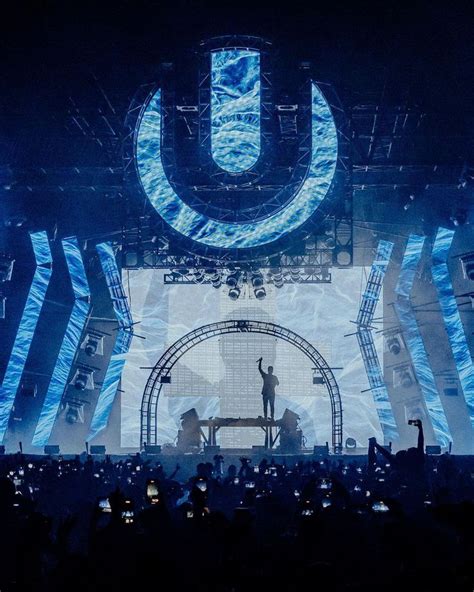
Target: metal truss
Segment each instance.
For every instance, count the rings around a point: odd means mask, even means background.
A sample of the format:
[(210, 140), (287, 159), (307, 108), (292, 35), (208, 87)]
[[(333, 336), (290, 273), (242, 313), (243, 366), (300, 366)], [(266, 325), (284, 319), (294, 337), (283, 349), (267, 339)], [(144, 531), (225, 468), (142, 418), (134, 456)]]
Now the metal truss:
[(152, 370), (144, 390), (141, 408), (141, 444), (156, 445), (158, 428), (157, 421), (157, 410), (162, 387), (176, 362), (189, 350), (200, 343), (210, 338), (229, 333), (257, 333), (271, 335), (290, 343), (299, 349), (311, 360), (322, 376), (330, 397), (332, 418), (332, 445), (335, 452), (339, 452), (342, 448), (343, 430), (343, 415), (342, 404), (339, 389), (333, 373), (326, 361), (316, 349), (306, 340), (292, 331), (276, 324), (250, 320), (229, 320), (206, 325), (192, 331), (175, 342), (161, 357)]

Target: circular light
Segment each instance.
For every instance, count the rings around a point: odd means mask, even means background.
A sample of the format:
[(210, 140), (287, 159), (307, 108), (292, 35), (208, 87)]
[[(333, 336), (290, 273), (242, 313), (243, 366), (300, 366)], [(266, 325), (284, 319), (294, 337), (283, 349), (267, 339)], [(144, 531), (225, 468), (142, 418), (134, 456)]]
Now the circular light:
[(138, 175), (145, 193), (158, 214), (176, 231), (186, 237), (210, 247), (222, 249), (239, 249), (259, 247), (279, 239), (298, 228), (314, 214), (329, 191), (335, 173), (338, 149), (337, 130), (330, 108), (318, 86), (312, 83), (312, 139), (311, 160), (306, 177), (300, 187), (296, 190), (292, 200), (284, 207), (265, 218), (249, 222), (234, 223), (217, 220), (196, 211), (183, 201), (168, 181), (161, 159), (161, 89), (155, 92), (145, 108), (137, 129), (135, 152)]
[(341, 266), (347, 266), (351, 264), (351, 255), (349, 251), (345, 249), (341, 249), (337, 254), (336, 259), (338, 265)]
[(234, 287), (230, 289), (228, 294), (232, 301), (233, 299), (234, 301), (238, 299), (240, 295), (240, 289), (236, 287)]
[(355, 438), (349, 437), (346, 440), (345, 445), (347, 449), (355, 449), (357, 445)]

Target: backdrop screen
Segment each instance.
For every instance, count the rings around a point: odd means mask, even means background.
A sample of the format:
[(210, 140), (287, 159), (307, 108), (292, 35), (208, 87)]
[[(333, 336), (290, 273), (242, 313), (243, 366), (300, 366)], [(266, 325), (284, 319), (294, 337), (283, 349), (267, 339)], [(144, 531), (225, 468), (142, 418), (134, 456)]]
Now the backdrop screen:
[[(215, 289), (208, 285), (164, 285), (162, 270), (124, 270), (124, 284), (127, 289), (136, 331), (143, 339), (135, 338), (128, 356), (122, 379), (121, 440), (122, 447), (138, 447), (140, 443), (140, 407), (144, 389), (150, 370), (169, 346), (188, 332), (209, 323), (225, 320), (246, 319), (272, 322), (294, 331), (310, 342), (323, 356), (334, 371), (340, 389), (344, 414), (344, 439), (354, 437), (360, 446), (365, 446), (370, 436), (382, 437), (379, 422), (354, 332), (361, 291), (366, 282), (366, 270), (362, 268), (332, 270), (332, 283), (316, 285), (288, 284), (279, 290), (267, 285), (267, 297), (263, 300), (256, 300), (251, 293), (244, 293), (236, 302), (230, 299), (225, 288)], [(182, 413), (194, 407), (201, 418), (218, 417), (257, 417), (263, 414), (261, 392), (262, 384), (256, 361), (262, 355), (264, 368), (271, 364), (278, 379), (275, 416), (280, 418), (286, 408), (298, 413), (306, 447), (331, 441), (331, 412), (329, 396), (325, 386), (313, 384), (312, 362), (297, 348), (275, 337), (251, 333), (220, 335), (200, 343), (182, 356), (171, 372), (171, 383), (164, 385), (158, 407), (158, 439), (160, 444), (175, 443)], [(258, 428), (233, 429), (227, 428), (219, 431), (219, 444), (227, 449), (263, 444), (263, 432)], [(383, 339), (381, 334), (376, 342), (381, 362), (383, 353)]]

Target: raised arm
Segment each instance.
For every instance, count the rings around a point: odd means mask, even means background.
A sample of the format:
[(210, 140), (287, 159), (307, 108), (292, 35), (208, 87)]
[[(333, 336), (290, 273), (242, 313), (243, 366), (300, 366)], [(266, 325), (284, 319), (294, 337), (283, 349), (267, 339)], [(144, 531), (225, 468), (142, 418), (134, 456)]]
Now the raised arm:
[(386, 449), (382, 446), (376, 442), (375, 441), (374, 445), (377, 451), (383, 456), (390, 462), (392, 462), (393, 458), (393, 456), (390, 452), (390, 451)]
[(418, 428), (418, 433), (417, 448), (418, 452), (422, 455), (424, 455), (424, 435), (422, 421), (420, 420), (419, 419), (416, 425)]
[(258, 369), (262, 377), (266, 376), (265, 375), (265, 373), (262, 369), (262, 357), (260, 357), (258, 361)]

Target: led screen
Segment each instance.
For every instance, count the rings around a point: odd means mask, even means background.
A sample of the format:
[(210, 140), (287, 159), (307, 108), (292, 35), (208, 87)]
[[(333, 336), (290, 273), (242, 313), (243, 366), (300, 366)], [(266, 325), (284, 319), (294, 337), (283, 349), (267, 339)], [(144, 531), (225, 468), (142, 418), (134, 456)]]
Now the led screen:
[[(232, 319), (247, 319), (272, 322), (294, 331), (310, 342), (323, 356), (334, 370), (340, 388), (344, 413), (344, 438), (354, 437), (360, 446), (365, 446), (368, 438), (374, 435), (381, 439), (380, 425), (355, 336), (353, 320), (357, 317), (360, 293), (365, 271), (359, 268), (332, 271), (332, 283), (316, 285), (289, 284), (278, 290), (269, 285), (265, 300), (256, 300), (250, 290), (235, 301), (230, 300), (224, 287), (217, 290), (208, 285), (164, 285), (162, 270), (125, 270), (124, 284), (128, 289), (133, 318), (138, 323), (136, 331), (146, 339), (134, 339), (124, 370), (122, 384), (122, 447), (138, 447), (140, 438), (140, 406), (144, 388), (152, 366), (156, 363), (166, 348), (190, 331), (208, 323)], [(171, 383), (164, 385), (158, 407), (158, 439), (161, 444), (174, 444), (178, 432), (180, 415), (194, 406), (201, 417), (256, 417), (262, 414), (261, 380), (255, 361), (262, 355), (264, 367), (273, 365), (280, 384), (277, 390), (275, 417), (281, 417), (286, 407), (299, 414), (306, 447), (331, 441), (331, 413), (329, 396), (324, 386), (313, 384), (312, 364), (304, 354), (289, 344), (272, 336), (249, 333), (239, 333), (212, 338), (199, 344), (184, 354), (171, 372)], [(219, 431), (221, 447), (232, 448), (263, 444), (263, 432), (257, 428), (229, 429)], [(375, 335), (379, 356), (383, 360), (382, 335)]]

